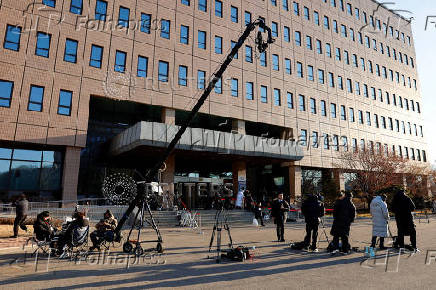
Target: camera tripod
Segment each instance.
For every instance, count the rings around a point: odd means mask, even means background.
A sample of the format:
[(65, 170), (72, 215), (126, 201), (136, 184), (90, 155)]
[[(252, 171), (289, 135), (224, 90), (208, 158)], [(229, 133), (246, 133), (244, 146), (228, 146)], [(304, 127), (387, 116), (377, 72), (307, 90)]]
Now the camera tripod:
[(229, 238), (229, 247), (231, 248), (233, 247), (233, 243), (231, 235), (229, 226), (227, 222), (227, 214), (225, 208), (220, 208), (222, 209), (217, 210), (215, 217), (215, 222), (212, 233), (209, 246), (209, 252), (213, 251), (212, 250), (213, 243), (215, 238), (215, 233), (216, 235), (216, 249), (217, 253), (216, 262), (219, 263), (221, 262), (221, 237), (222, 229), (226, 230), (228, 234)]
[[(147, 197), (142, 203), (141, 209), (139, 208), (127, 237), (127, 241), (123, 245), (123, 251), (126, 253), (133, 253), (137, 256), (141, 256), (145, 251), (141, 246), (141, 244), (146, 243), (152, 243), (157, 242), (156, 248), (146, 249), (146, 250), (151, 251), (156, 250), (159, 254), (163, 252), (162, 242), (163, 242), (159, 229), (155, 221), (152, 213), (150, 207)], [(141, 230), (144, 226), (144, 222), (150, 225), (155, 231), (157, 236), (157, 240), (152, 240), (140, 241)], [(135, 227), (137, 230), (137, 240), (129, 240)], [(148, 218), (145, 216), (148, 214)], [(135, 245), (135, 247), (132, 246)]]

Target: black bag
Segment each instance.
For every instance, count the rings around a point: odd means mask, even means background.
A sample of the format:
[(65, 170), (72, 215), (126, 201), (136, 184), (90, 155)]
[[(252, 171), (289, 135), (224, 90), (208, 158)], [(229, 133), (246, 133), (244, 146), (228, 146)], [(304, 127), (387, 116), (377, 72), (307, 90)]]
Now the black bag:
[(250, 255), (249, 249), (243, 246), (238, 246), (238, 247), (227, 250), (226, 253), (221, 254), (222, 258), (226, 258), (233, 261), (243, 262), (245, 260), (249, 258), (251, 258), (251, 253)]
[(306, 246), (304, 241), (300, 242), (298, 242), (291, 244), (291, 249), (296, 250), (301, 250)]

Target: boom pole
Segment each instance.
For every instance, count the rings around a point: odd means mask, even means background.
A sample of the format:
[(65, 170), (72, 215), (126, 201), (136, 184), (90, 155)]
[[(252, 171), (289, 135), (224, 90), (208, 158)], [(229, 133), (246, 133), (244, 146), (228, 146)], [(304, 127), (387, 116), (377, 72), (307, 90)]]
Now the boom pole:
[[(222, 76), (233, 59), (247, 39), (252, 31), (258, 26), (266, 31), (268, 35), (267, 41), (263, 43), (261, 34), (259, 31), (256, 40), (257, 47), (260, 52), (264, 52), (268, 46), (270, 44), (274, 42), (270, 28), (264, 24), (264, 20), (260, 18), (255, 21), (248, 24), (243, 34), (239, 37), (238, 41), (226, 58), (222, 65), (220, 67), (214, 74), (208, 85), (189, 114), (187, 119), (176, 134), (166, 149), (164, 153), (156, 164), (148, 171), (143, 179), (148, 183), (154, 177), (173, 151), (174, 151), (175, 147), (190, 124), (208, 97), (218, 81)], [(121, 239), (121, 230), (127, 219), (133, 211), (135, 207), (139, 205), (141, 201), (145, 198), (145, 194), (139, 190), (135, 198), (130, 204), (128, 208), (120, 220), (115, 230), (116, 237), (117, 241)]]

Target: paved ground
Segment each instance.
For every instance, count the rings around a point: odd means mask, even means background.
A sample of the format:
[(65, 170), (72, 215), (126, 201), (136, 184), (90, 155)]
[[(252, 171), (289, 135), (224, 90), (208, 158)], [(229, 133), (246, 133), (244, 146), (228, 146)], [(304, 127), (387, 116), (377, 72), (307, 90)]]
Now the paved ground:
[[(203, 234), (185, 229), (163, 229), (166, 250), (164, 256), (156, 257), (144, 256), (133, 265), (134, 260), (131, 256), (129, 268), (125, 255), (116, 250), (105, 257), (94, 255), (79, 264), (66, 260), (53, 260), (49, 262), (44, 258), (35, 263), (35, 259), (27, 259), (24, 264), (24, 251), (19, 249), (0, 250), (0, 289), (23, 288), (68, 289), (97, 287), (106, 289), (115, 288), (200, 288), (289, 289), (435, 289), (436, 279), (436, 261), (426, 266), (427, 250), (435, 250), (434, 254), (429, 252), (429, 257), (436, 256), (436, 219), (429, 224), (417, 223), (418, 242), (422, 252), (416, 255), (404, 254), (400, 256), (393, 254), (387, 259), (383, 252), (377, 260), (365, 261), (361, 252), (345, 256), (333, 256), (323, 251), (317, 254), (313, 254), (291, 251), (287, 243), (275, 243), (275, 231), (271, 224), (264, 228), (233, 228), (231, 232), (235, 243), (255, 247), (256, 259), (242, 263), (226, 262), (217, 265), (213, 259), (208, 259), (208, 246), (211, 230), (206, 230)], [(353, 246), (363, 248), (370, 238), (371, 228), (366, 219), (353, 225), (351, 240)], [(302, 240), (304, 233), (303, 224), (288, 224), (285, 236), (289, 240)], [(328, 245), (325, 241), (320, 241), (320, 249)], [(320, 230), (321, 239), (326, 239)], [(228, 241), (225, 234), (223, 240)], [(148, 237), (154, 237), (149, 232)], [(393, 221), (392, 228), (396, 228)]]

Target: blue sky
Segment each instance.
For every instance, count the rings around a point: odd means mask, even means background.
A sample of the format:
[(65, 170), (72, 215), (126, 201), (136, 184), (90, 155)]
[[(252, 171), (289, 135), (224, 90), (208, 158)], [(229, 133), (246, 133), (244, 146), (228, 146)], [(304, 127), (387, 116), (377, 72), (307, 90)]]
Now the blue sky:
[[(410, 11), (412, 14), (405, 12), (399, 13), (408, 18), (413, 17), (412, 23), (412, 27), (417, 57), (417, 65), (420, 83), (421, 83), (421, 93), (423, 98), (422, 105), (423, 116), (425, 120), (424, 125), (425, 138), (428, 143), (428, 160), (436, 166), (436, 136), (435, 132), (436, 120), (436, 79), (433, 73), (436, 66), (436, 57), (435, 52), (436, 38), (436, 0), (387, 0), (385, 1), (379, 0), (380, 3), (395, 2), (395, 4), (384, 4), (390, 9), (400, 9)], [(427, 20), (428, 15), (430, 17), (428, 23)], [(426, 21), (428, 24), (426, 30)], [(432, 21), (435, 23), (429, 23)]]

